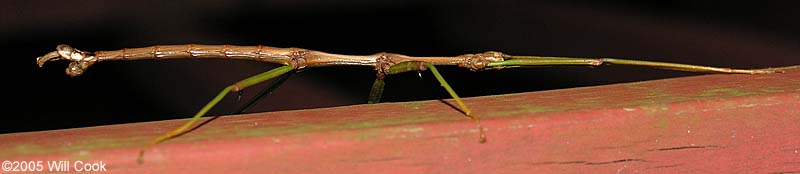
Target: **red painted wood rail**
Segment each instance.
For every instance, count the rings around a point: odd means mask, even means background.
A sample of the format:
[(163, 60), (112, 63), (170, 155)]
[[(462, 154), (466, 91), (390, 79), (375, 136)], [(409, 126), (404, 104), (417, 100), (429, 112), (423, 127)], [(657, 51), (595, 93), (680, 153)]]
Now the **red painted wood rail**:
[[(183, 124), (186, 120), (176, 120), (0, 135), (0, 161), (41, 161), (64, 160), (68, 162), (103, 162), (109, 173), (533, 173), (796, 173), (800, 171), (800, 68), (788, 68), (786, 73), (767, 75), (710, 75), (591, 87), (469, 98), (465, 100), (483, 120), (483, 126), (487, 129), (488, 143), (479, 143), (476, 125), (457, 111), (440, 101), (403, 102), (228, 116), (216, 119), (188, 134), (148, 149), (144, 164), (136, 164), (137, 153), (148, 140)], [(44, 171), (49, 171), (45, 162)]]

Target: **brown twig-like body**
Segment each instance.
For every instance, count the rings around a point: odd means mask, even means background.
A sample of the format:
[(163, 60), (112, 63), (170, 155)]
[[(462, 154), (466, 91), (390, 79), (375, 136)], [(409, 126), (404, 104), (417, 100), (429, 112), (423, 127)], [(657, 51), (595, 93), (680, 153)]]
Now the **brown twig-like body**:
[(188, 44), (184, 45), (165, 45), (136, 48), (128, 48), (111, 51), (99, 51), (92, 53), (79, 50), (66, 45), (59, 45), (55, 51), (36, 59), (40, 67), (46, 62), (61, 59), (66, 59), (73, 62), (67, 70), (67, 74), (74, 76), (82, 74), (88, 67), (97, 62), (104, 61), (127, 60), (162, 59), (193, 58), (210, 58), (251, 60), (292, 66), (296, 69), (301, 69), (307, 67), (314, 67), (339, 65), (372, 66), (381, 74), (387, 74), (389, 67), (399, 63), (411, 61), (424, 62), (436, 65), (456, 65), (474, 70), (481, 70), (490, 62), (502, 61), (504, 54), (497, 52), (489, 52), (478, 54), (468, 54), (451, 57), (416, 57), (390, 53), (381, 53), (370, 55), (348, 55), (334, 54), (298, 48), (280, 48), (264, 46), (203, 45)]

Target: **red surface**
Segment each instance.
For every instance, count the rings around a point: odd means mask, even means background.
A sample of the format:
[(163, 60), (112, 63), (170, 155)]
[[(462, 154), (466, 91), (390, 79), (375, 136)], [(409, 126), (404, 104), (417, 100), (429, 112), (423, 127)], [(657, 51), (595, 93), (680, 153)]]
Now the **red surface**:
[(477, 125), (441, 101), (375, 104), (221, 117), (186, 135), (148, 149), (143, 164), (135, 163), (139, 149), (150, 139), (182, 124), (186, 120), (173, 120), (143, 123), (0, 135), (0, 160), (18, 161), (25, 160), (41, 161), (60, 160), (94, 162), (102, 161), (111, 173), (529, 173), (761, 173), (800, 172), (800, 69), (790, 69), (787, 73), (768, 75), (711, 75), (592, 87), (470, 98), (465, 100), (483, 120), (483, 126), (487, 129), (488, 143), (478, 143)]

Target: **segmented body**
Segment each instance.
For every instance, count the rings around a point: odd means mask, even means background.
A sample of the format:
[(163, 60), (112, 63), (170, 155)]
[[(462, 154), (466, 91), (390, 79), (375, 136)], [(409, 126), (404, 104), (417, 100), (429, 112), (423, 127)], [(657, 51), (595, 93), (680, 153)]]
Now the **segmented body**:
[(66, 45), (59, 45), (55, 51), (37, 59), (40, 66), (51, 60), (65, 59), (74, 61), (67, 70), (68, 75), (75, 76), (82, 74), (88, 67), (97, 62), (104, 61), (159, 59), (202, 58), (232, 59), (251, 60), (293, 66), (296, 70), (308, 67), (332, 66), (339, 65), (368, 66), (375, 67), (379, 74), (387, 74), (389, 67), (404, 62), (423, 62), (438, 65), (456, 65), (474, 70), (481, 70), (490, 62), (503, 61), (504, 54), (496, 52), (489, 52), (477, 54), (465, 54), (460, 56), (446, 57), (416, 57), (390, 53), (380, 53), (369, 55), (348, 55), (334, 54), (298, 48), (281, 48), (258, 45), (259, 46), (211, 45), (184, 44), (186, 45), (161, 45), (138, 48), (127, 48), (111, 51), (99, 51), (92, 53), (78, 50)]

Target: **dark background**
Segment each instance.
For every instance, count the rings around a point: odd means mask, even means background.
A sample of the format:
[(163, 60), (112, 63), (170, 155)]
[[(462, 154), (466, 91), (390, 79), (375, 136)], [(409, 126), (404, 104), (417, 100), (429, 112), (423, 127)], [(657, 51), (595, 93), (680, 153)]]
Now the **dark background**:
[[(112, 50), (161, 44), (205, 44), (264, 45), (279, 47), (298, 47), (340, 54), (371, 54), (384, 51), (419, 56), (450, 56), (491, 50), (520, 55), (535, 55), (630, 58), (741, 68), (777, 67), (800, 64), (800, 24), (796, 5), (771, 1), (746, 2), (695, 0), (656, 1), (410, 1), (360, 0), (321, 1), (305, 0), (248, 1), (208, 0), (186, 2), (170, 1), (122, 1), (90, 0), (80, 1), (12, 0), (0, 4), (0, 35), (2, 47), (3, 103), (0, 133), (57, 129), (184, 118), (188, 118), (225, 86), (277, 66), (260, 62), (219, 60), (188, 60), (108, 62), (97, 63), (82, 76), (71, 78), (64, 74), (67, 62), (50, 62), (43, 68), (36, 67), (35, 58), (53, 50), (57, 44), (67, 44), (86, 51)], [(571, 67), (519, 69), (475, 73), (456, 68), (441, 68), (446, 78), (462, 96), (480, 96), (597, 85), (694, 75), (700, 74), (647, 68), (620, 66), (606, 66), (601, 68)], [(364, 104), (376, 72), (366, 67), (331, 67), (309, 69), (295, 76), (251, 112), (258, 112)], [(428, 72), (420, 79), (415, 72), (388, 77), (384, 101), (407, 101), (449, 98)], [(235, 110), (240, 103), (233, 94), (211, 111), (211, 115), (221, 115)], [(247, 100), (258, 91), (258, 87), (244, 91), (243, 99)]]

